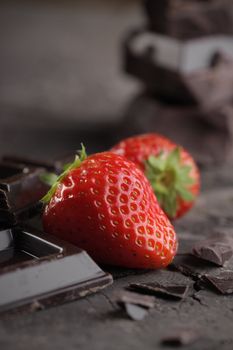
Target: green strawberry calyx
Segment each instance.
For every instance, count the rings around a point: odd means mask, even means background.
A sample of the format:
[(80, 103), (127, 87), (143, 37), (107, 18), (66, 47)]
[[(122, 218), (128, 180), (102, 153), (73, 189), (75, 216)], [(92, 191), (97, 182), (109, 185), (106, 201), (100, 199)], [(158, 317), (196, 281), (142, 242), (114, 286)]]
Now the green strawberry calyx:
[(190, 190), (190, 186), (194, 184), (194, 179), (190, 176), (191, 166), (182, 164), (181, 159), (181, 149), (177, 146), (174, 150), (167, 154), (161, 152), (156, 156), (151, 155), (145, 162), (145, 173), (152, 186), (159, 203), (163, 209), (171, 218), (175, 217), (178, 210), (179, 200), (177, 199), (181, 199), (186, 202), (190, 202), (194, 200), (194, 196)]
[(81, 144), (81, 150), (79, 150), (77, 155), (75, 157), (74, 161), (71, 163), (64, 165), (63, 169), (64, 171), (59, 175), (57, 175), (53, 173), (46, 173), (41, 176), (41, 180), (45, 183), (51, 187), (47, 193), (41, 200), (44, 204), (47, 204), (51, 199), (54, 194), (55, 193), (58, 186), (61, 182), (68, 174), (71, 170), (75, 169), (80, 167), (81, 163), (87, 158), (87, 156), (85, 148), (83, 144)]

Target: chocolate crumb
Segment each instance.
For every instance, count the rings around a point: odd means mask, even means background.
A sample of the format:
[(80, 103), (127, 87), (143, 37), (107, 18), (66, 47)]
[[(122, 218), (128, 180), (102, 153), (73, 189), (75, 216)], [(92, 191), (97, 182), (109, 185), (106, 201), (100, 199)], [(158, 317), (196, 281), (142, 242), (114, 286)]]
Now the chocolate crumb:
[(180, 330), (174, 331), (172, 332), (162, 339), (161, 343), (163, 344), (161, 345), (172, 346), (183, 346), (188, 345), (196, 341), (199, 337), (198, 333), (196, 331), (192, 330), (182, 329), (184, 330)]
[(36, 300), (32, 302), (30, 306), (30, 311), (32, 312), (39, 311), (44, 309), (44, 306), (38, 301)]

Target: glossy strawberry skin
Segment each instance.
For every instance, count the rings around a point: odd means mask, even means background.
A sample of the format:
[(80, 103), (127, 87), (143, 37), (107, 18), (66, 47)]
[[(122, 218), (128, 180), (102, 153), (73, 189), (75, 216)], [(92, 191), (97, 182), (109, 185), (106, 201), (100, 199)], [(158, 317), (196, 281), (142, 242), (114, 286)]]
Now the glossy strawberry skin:
[(53, 234), (78, 246), (88, 252), (97, 262), (133, 268), (159, 268), (167, 266), (172, 260), (177, 250), (177, 240), (173, 227), (159, 206), (150, 184), (142, 172), (131, 162), (122, 157), (109, 152), (92, 155), (84, 160), (79, 168), (72, 170), (61, 182), (52, 198), (45, 208), (43, 216), (43, 225), (46, 232)]
[[(129, 160), (133, 161), (142, 171), (145, 171), (145, 161), (152, 155), (157, 156), (161, 151), (167, 154), (173, 150), (178, 146), (174, 142), (161, 135), (153, 133), (144, 134), (131, 137), (123, 140), (113, 147), (111, 151), (117, 154), (125, 157)], [(190, 154), (183, 148), (179, 146), (181, 150), (181, 161), (182, 165), (186, 165), (191, 167), (190, 176), (193, 180), (193, 184), (189, 186), (189, 190), (194, 196), (195, 199), (200, 191), (200, 174), (197, 166), (194, 160)], [(194, 200), (189, 202), (178, 198), (178, 209), (174, 219), (182, 216), (191, 209), (194, 203)]]

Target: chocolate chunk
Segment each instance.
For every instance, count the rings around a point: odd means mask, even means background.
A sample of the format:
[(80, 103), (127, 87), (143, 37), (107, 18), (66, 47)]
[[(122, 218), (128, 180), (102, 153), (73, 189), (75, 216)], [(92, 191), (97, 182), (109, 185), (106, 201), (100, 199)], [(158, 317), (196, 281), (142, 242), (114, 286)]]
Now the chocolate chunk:
[[(191, 103), (207, 108), (212, 108), (226, 102), (229, 102), (233, 96), (233, 37), (205, 37), (197, 40), (177, 40), (151, 32), (142, 30), (135, 33), (135, 31), (129, 34), (124, 43), (124, 60), (125, 71), (142, 81), (150, 92), (157, 95), (172, 101)], [(220, 51), (221, 53), (215, 66), (212, 65), (213, 59)], [(163, 80), (163, 84), (159, 83)]]
[(216, 289), (222, 294), (233, 294), (233, 271), (229, 270), (225, 270), (227, 271), (223, 271), (219, 274), (215, 276), (209, 275), (203, 275), (202, 279), (206, 282), (207, 282)]
[(162, 285), (156, 282), (152, 283), (134, 283), (130, 284), (130, 288), (134, 290), (144, 292), (144, 293), (167, 297), (175, 299), (182, 299), (186, 297), (189, 287), (188, 285)]
[(233, 4), (231, 0), (211, 0), (207, 1), (187, 0), (144, 0), (144, 5), (149, 21), (149, 28), (154, 31), (178, 38), (187, 38), (211, 35), (216, 34), (233, 34)]
[(143, 320), (148, 313), (148, 310), (141, 306), (129, 303), (127, 303), (124, 305), (127, 315), (133, 320), (138, 321)]
[(233, 254), (233, 241), (225, 237), (221, 237), (223, 238), (208, 239), (197, 243), (194, 247), (192, 251), (193, 255), (204, 260), (211, 262), (218, 266), (223, 266), (232, 258)]
[(190, 329), (184, 329), (180, 330), (177, 330), (172, 332), (163, 338), (161, 342), (163, 345), (170, 346), (183, 346), (191, 344), (196, 341), (197, 341), (200, 336), (199, 335), (197, 332), (197, 331)]

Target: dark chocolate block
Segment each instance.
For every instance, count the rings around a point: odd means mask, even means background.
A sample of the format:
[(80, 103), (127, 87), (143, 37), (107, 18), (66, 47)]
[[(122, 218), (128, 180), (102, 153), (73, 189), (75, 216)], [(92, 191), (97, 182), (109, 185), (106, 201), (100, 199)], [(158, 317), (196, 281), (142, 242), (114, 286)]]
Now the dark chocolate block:
[(148, 90), (154, 94), (172, 101), (197, 104), (206, 107), (217, 105), (233, 100), (233, 37), (220, 36), (203, 38), (196, 40), (179, 40), (149, 32), (139, 30), (131, 33), (126, 39), (124, 43), (124, 68), (126, 72), (141, 80)]
[(111, 275), (104, 273), (85, 252), (68, 243), (28, 227), (20, 228), (19, 227), (11, 230), (0, 231), (0, 312), (4, 312), (8, 310), (17, 308), (27, 309), (33, 311), (65, 302), (71, 301), (97, 291), (109, 285), (112, 281)]
[(30, 217), (40, 205), (38, 202), (48, 190), (48, 186), (43, 183), (40, 179), (40, 175), (44, 173), (44, 169), (38, 168), (26, 167), (22, 165), (16, 165), (0, 162), (0, 227), (9, 227), (15, 224), (17, 220)]
[(223, 34), (233, 34), (233, 2), (230, 0), (156, 0), (144, 0), (144, 6), (149, 23), (149, 28), (155, 32), (164, 34), (178, 38), (194, 38), (222, 33)]

